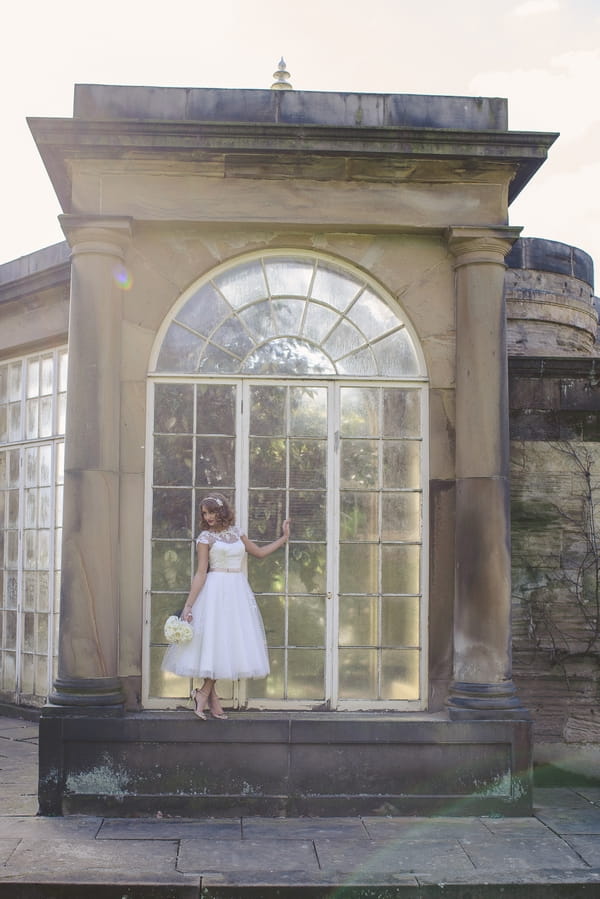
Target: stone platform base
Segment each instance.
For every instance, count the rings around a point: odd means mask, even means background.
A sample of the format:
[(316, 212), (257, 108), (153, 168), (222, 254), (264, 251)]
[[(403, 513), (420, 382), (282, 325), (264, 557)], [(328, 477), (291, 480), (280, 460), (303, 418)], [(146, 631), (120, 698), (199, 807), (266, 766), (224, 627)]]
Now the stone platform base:
[(227, 721), (196, 719), (191, 712), (149, 711), (116, 715), (90, 710), (47, 706), (40, 717), (39, 801), (41, 815), (87, 814), (126, 817), (165, 815), (190, 817), (395, 815), (488, 815), (521, 816), (532, 814), (531, 722), (526, 720), (449, 720), (446, 716), (367, 713), (279, 713), (248, 711), (233, 713)]

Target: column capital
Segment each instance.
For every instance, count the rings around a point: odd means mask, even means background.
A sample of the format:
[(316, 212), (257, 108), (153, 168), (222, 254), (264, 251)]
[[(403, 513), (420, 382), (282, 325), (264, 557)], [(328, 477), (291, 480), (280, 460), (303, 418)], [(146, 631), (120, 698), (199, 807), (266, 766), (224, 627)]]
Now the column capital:
[(522, 229), (518, 227), (503, 226), (486, 228), (463, 226), (455, 226), (447, 229), (446, 234), (447, 243), (450, 251), (455, 258), (455, 268), (465, 265), (484, 263), (504, 264), (505, 257), (519, 236)]
[(122, 260), (130, 243), (132, 235), (132, 218), (124, 216), (90, 216), (65, 214), (59, 216), (59, 221), (66, 238), (72, 250), (72, 256), (85, 254), (106, 255)]

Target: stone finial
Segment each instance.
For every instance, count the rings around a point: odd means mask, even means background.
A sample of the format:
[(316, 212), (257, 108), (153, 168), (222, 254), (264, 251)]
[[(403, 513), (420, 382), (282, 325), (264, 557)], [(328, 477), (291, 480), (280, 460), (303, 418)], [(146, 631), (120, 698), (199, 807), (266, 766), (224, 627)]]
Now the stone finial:
[(288, 82), (290, 74), (286, 69), (286, 64), (283, 56), (279, 61), (277, 70), (273, 73), (273, 77), (276, 79), (271, 86), (271, 90), (292, 90), (293, 88), (292, 84)]

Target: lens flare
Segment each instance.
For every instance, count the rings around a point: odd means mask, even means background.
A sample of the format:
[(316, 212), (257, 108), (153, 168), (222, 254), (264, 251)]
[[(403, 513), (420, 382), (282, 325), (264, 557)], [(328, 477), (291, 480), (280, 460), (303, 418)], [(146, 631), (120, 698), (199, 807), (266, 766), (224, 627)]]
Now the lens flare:
[(132, 286), (133, 282), (132, 276), (128, 269), (124, 265), (120, 264), (115, 267), (113, 274), (116, 285), (123, 290), (130, 290)]

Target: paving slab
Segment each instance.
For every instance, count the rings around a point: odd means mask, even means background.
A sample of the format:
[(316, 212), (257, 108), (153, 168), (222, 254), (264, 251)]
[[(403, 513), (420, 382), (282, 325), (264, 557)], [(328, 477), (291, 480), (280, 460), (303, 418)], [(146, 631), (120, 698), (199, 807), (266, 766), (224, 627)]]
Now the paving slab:
[(364, 819), (354, 818), (309, 818), (305, 817), (295, 818), (278, 818), (274, 819), (261, 817), (254, 818), (244, 817), (242, 821), (242, 831), (244, 839), (262, 839), (266, 838), (277, 839), (313, 840), (321, 837), (350, 839), (369, 840), (369, 835), (364, 825)]
[(560, 807), (563, 808), (588, 808), (591, 800), (585, 797), (583, 790), (558, 787), (546, 787), (544, 788), (535, 788), (533, 799), (534, 810)]
[(312, 841), (304, 840), (293, 841), (287, 840), (246, 840), (237, 842), (218, 839), (209, 841), (181, 840), (178, 864), (178, 870), (184, 873), (201, 873), (212, 872), (221, 873), (235, 871), (273, 873), (300, 871), (315, 874), (320, 870)]
[(591, 802), (596, 804), (600, 804), (600, 787), (595, 787), (591, 788), (580, 788), (578, 791), (581, 797)]
[(97, 840), (179, 840), (222, 839), (241, 840), (241, 823), (239, 818), (231, 819), (177, 820), (152, 818), (150, 819), (99, 819), (101, 823), (97, 835)]
[(126, 877), (137, 876), (139, 872), (148, 872), (148, 867), (151, 862), (151, 874), (163, 875), (175, 872), (178, 846), (177, 841), (168, 842), (154, 841), (149, 845), (146, 841), (128, 841), (124, 843), (110, 841), (80, 840), (22, 840), (9, 858), (3, 871), (3, 877), (18, 875), (39, 876), (42, 872), (46, 878), (59, 880), (68, 874), (77, 877), (82, 875), (101, 874), (110, 881), (118, 874)]
[(590, 867), (600, 868), (600, 835), (576, 835), (568, 838), (568, 843), (583, 859)]
[(346, 841), (336, 840), (317, 840), (315, 845), (320, 866), (324, 872), (335, 872), (361, 876), (368, 874), (400, 873), (407, 874), (429, 873), (446, 874), (453, 872), (472, 871), (474, 867), (458, 840), (431, 840), (424, 845), (421, 840), (409, 840), (399, 837), (385, 841), (371, 841), (367, 844), (356, 841), (350, 844)]
[(542, 823), (558, 834), (600, 834), (600, 807), (590, 806), (586, 808), (549, 810), (541, 810), (537, 816)]
[(490, 874), (492, 872), (533, 870), (547, 868), (560, 868), (573, 870), (587, 866), (578, 854), (557, 836), (550, 835), (540, 838), (526, 838), (507, 834), (485, 841), (462, 841), (462, 845), (475, 867)]
[(362, 819), (369, 837), (374, 840), (397, 839), (401, 838), (426, 840), (471, 838), (489, 838), (489, 831), (481, 819), (477, 818), (427, 818), (423, 817), (405, 818), (388, 818), (366, 817)]
[(51, 818), (31, 816), (21, 816), (7, 817), (3, 815), (0, 819), (0, 838), (8, 838), (12, 837), (29, 840), (44, 839), (95, 839), (102, 823), (102, 818), (82, 816), (65, 817), (61, 818), (55, 817)]

